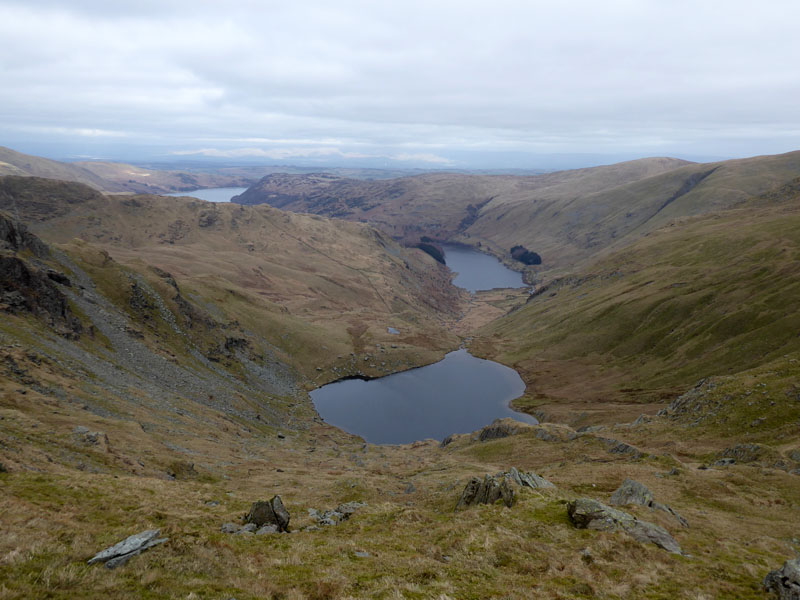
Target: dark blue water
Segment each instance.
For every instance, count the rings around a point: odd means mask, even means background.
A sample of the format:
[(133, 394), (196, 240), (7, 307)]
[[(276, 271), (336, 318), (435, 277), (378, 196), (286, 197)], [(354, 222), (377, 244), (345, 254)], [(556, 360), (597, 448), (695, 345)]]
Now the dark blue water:
[(368, 381), (353, 379), (328, 384), (310, 393), (317, 411), (326, 422), (363, 438), (372, 444), (401, 444), (429, 438), (440, 440), (453, 433), (471, 432), (491, 423), (494, 419), (508, 417), (529, 423), (537, 423), (533, 417), (511, 410), (507, 404), (524, 393), (525, 385), (516, 371), (498, 363), (474, 357), (462, 349), (448, 354), (439, 363)]
[(472, 292), (497, 288), (516, 288), (525, 287), (521, 273), (511, 270), (492, 256), (467, 248), (442, 244), (445, 254), (445, 260), (448, 267), (457, 274), (453, 282), (457, 286), (464, 288)]
[(222, 188), (211, 188), (201, 189), (189, 192), (178, 192), (165, 195), (177, 197), (184, 196), (194, 197), (203, 200), (214, 202), (229, 202), (233, 196), (241, 194), (248, 188), (240, 187), (226, 187)]

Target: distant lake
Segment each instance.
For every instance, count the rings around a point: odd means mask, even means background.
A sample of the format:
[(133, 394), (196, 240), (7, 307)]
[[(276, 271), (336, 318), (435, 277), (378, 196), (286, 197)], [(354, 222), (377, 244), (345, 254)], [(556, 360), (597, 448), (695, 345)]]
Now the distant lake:
[(320, 416), (329, 424), (362, 437), (368, 442), (378, 444), (401, 444), (429, 438), (441, 440), (453, 433), (465, 433), (477, 430), (499, 418), (510, 417), (526, 423), (537, 423), (536, 418), (514, 411), (508, 406), (510, 401), (521, 396), (526, 386), (516, 371), (498, 363), (474, 357), (463, 349), (449, 353), (441, 362), (372, 380), (350, 379), (331, 383), (309, 393)]
[(525, 287), (521, 273), (510, 269), (494, 257), (472, 249), (446, 244), (441, 245), (445, 253), (445, 261), (450, 270), (457, 273), (453, 283), (472, 292), (497, 288), (516, 288)]
[(221, 188), (209, 188), (196, 190), (189, 192), (177, 192), (164, 195), (176, 197), (186, 196), (193, 197), (203, 200), (213, 202), (230, 202), (231, 198), (242, 193), (249, 188), (241, 187), (225, 187)]

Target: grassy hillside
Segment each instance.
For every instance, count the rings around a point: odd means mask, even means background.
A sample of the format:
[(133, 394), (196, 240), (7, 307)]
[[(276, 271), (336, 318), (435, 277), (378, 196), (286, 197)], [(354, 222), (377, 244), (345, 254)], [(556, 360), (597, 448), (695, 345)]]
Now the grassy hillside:
[[(286, 350), (298, 370), (323, 382), (338, 377), (332, 366), (346, 373), (354, 369), (374, 373), (386, 372), (392, 366), (426, 363), (458, 343), (444, 328), (444, 319), (456, 312), (460, 293), (449, 284), (449, 274), (421, 251), (406, 250), (368, 226), (282, 212), (268, 207), (247, 207), (209, 203), (193, 199), (150, 196), (104, 196), (81, 186), (40, 179), (7, 177), (0, 180), (0, 209), (15, 210), (45, 240), (66, 245), (65, 250), (80, 255), (82, 246), (76, 239), (107, 252), (114, 261), (144, 275), (156, 268), (175, 279), (188, 298), (212, 304), (230, 320), (237, 321), (268, 339), (271, 344)], [(395, 344), (395, 360), (367, 360), (356, 366), (350, 353), (363, 354), (378, 344)], [(389, 335), (388, 326), (399, 330), (401, 335)]]
[(645, 410), (636, 404), (663, 401), (676, 395), (704, 376), (736, 373), (800, 349), (800, 198), (795, 187), (789, 186), (741, 203), (738, 208), (715, 214), (683, 219), (680, 224), (651, 232), (637, 242), (567, 276), (555, 279), (538, 289), (523, 307), (483, 329), (480, 350), (520, 369), (529, 385), (529, 392), (519, 405), (557, 411), (559, 417), (573, 422), (620, 419), (621, 403), (628, 405), (627, 415)]

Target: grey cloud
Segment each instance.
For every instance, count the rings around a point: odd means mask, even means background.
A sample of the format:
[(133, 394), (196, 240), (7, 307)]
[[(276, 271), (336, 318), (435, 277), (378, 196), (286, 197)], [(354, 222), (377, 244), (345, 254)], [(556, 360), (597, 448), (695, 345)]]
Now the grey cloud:
[[(142, 145), (157, 144), (178, 151), (213, 149), (230, 153), (255, 146), (230, 140), (253, 138), (306, 140), (308, 146), (334, 148), (343, 155), (447, 157), (465, 149), (486, 152), (611, 152), (623, 147), (642, 154), (658, 152), (759, 153), (789, 150), (798, 146), (800, 80), (795, 76), (800, 40), (794, 31), (800, 12), (797, 2), (633, 1), (550, 3), (506, 0), (492, 3), (438, 1), (391, 3), (344, 1), (335, 3), (311, 1), (294, 3), (260, 2), (0, 2), (0, 143), (51, 136), (95, 140), (106, 132)], [(268, 141), (258, 146), (266, 156), (299, 149), (304, 145)]]

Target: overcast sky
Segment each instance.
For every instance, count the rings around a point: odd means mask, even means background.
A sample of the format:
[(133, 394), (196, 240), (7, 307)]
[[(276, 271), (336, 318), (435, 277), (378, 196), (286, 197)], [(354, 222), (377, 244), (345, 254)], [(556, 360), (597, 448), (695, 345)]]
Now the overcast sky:
[(553, 2), (497, 0), (309, 1), (203, 0), (72, 1), (0, 0), (0, 145), (60, 158), (81, 155), (123, 159), (211, 156), (260, 159), (263, 163), (385, 164), (415, 167), (538, 167), (553, 155), (571, 155), (576, 162), (637, 156), (730, 157), (800, 150), (800, 1), (604, 0)]

